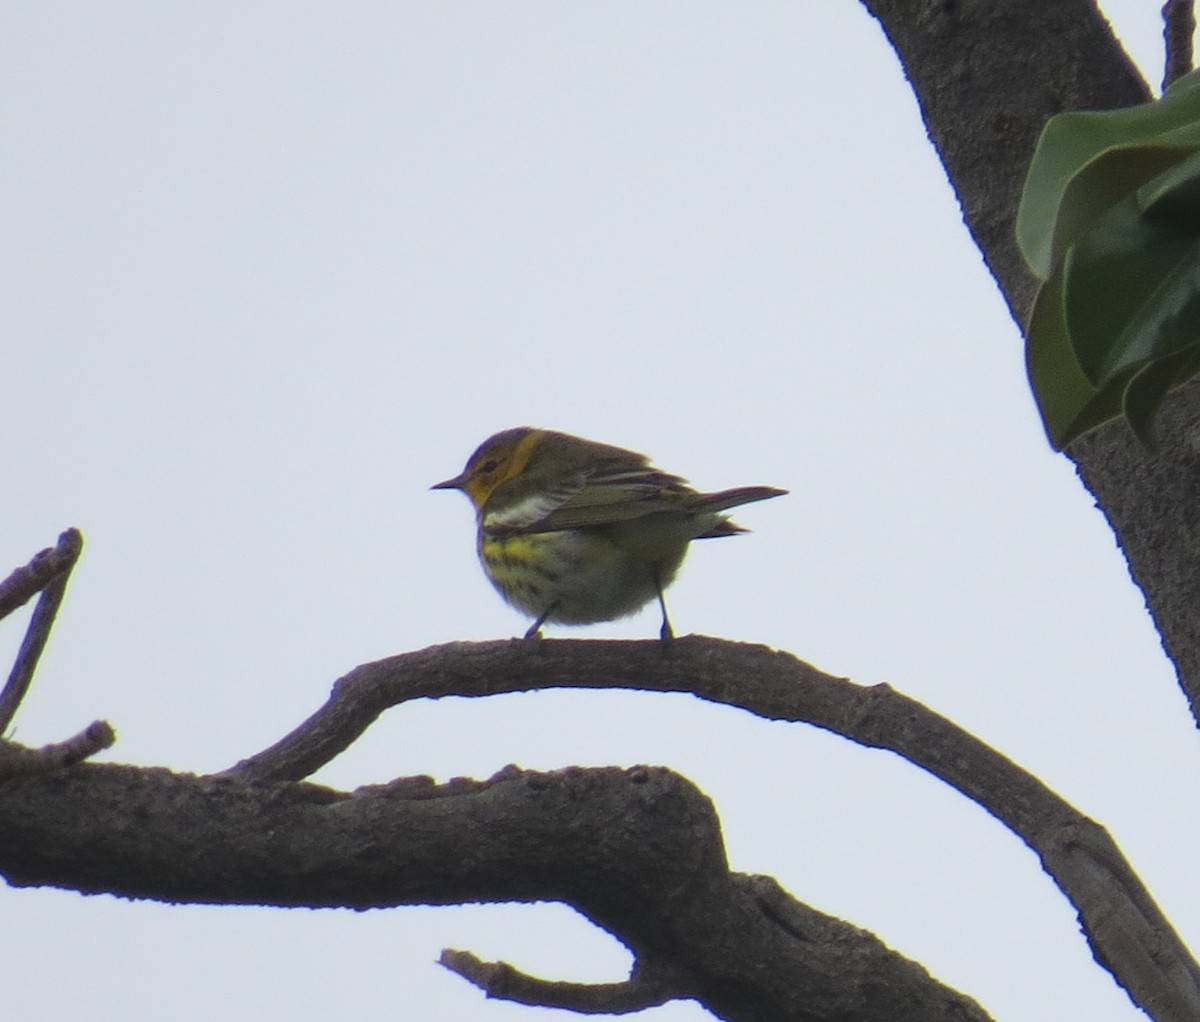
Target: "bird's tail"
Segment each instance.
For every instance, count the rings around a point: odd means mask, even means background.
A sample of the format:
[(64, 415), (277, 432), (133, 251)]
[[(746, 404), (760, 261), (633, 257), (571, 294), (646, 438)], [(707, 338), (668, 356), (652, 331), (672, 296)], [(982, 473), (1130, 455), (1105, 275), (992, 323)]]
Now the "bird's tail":
[[(788, 490), (767, 486), (747, 486), (712, 493), (702, 494), (693, 506), (697, 510), (717, 512), (745, 504), (768, 499), (787, 494)], [(714, 527), (694, 538), (712, 538), (750, 531), (723, 517)]]

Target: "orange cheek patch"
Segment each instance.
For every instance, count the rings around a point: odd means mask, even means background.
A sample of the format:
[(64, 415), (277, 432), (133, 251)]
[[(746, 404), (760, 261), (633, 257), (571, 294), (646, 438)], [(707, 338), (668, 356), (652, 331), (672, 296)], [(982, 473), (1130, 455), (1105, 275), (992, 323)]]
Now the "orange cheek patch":
[[(496, 488), (524, 471), (538, 443), (545, 434), (545, 430), (532, 430), (520, 440), (507, 457), (503, 457), (493, 471), (470, 476), (464, 483), (462, 487), (477, 508), (481, 508)], [(482, 454), (476, 460), (483, 460)]]
[(494, 488), (495, 482), (491, 476), (468, 479), (462, 487), (477, 508), (482, 506), (487, 497)]

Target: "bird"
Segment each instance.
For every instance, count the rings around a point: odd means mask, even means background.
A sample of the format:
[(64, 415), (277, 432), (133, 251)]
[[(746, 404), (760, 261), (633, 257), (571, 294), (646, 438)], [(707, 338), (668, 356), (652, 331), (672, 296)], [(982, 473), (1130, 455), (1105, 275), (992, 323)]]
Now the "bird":
[(787, 494), (786, 490), (768, 486), (746, 486), (709, 493), (697, 492), (681, 477), (655, 468), (645, 454), (552, 430), (523, 426), (494, 433), (473, 452), (460, 474), (433, 485), (432, 489), (460, 490), (472, 501), (477, 517), (477, 552), (485, 574), (507, 602), (533, 620), (524, 638), (537, 638), (546, 623), (573, 625), (608, 621), (631, 615), (656, 598), (662, 610), (661, 640), (674, 638), (663, 593), (675, 577), (692, 540), (730, 536), (748, 531), (721, 514), (730, 508)]

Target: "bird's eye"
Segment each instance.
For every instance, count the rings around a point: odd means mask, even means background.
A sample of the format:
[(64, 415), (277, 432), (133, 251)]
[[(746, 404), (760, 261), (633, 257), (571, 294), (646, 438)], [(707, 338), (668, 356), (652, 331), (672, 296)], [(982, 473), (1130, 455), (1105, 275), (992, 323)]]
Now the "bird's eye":
[(482, 473), (489, 474), (495, 471), (499, 465), (498, 461), (494, 459), (490, 459), (481, 465), (479, 471)]

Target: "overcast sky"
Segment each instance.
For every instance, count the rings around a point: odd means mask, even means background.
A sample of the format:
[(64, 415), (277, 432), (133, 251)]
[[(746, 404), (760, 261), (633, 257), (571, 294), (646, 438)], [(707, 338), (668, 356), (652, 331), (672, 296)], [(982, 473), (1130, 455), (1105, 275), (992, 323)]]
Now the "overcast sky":
[[(332, 681), (358, 663), (443, 641), (519, 635), (527, 623), (497, 598), (475, 563), (472, 513), (460, 494), (428, 491), (496, 429), (534, 423), (636, 448), (705, 489), (773, 483), (792, 495), (738, 513), (753, 535), (696, 548), (669, 597), (676, 630), (768, 643), (864, 684), (886, 680), (983, 737), (1109, 828), (1187, 940), (1200, 937), (1199, 824), (1200, 748), (1183, 699), (1111, 535), (1066, 461), (1047, 449), (1023, 375), (1020, 338), (961, 222), (898, 65), (875, 24), (855, 2), (388, 3), (8, 3), (0, 37), (0, 184), (5, 431), (0, 571), (22, 563), (71, 524), (88, 540), (42, 670), (17, 722), (16, 738), (40, 745), (104, 717), (120, 734), (106, 760), (216, 771), (271, 743), (323, 702)], [(1090, 958), (1071, 911), (1029, 850), (976, 806), (897, 757), (681, 696), (568, 692), (412, 705), (394, 711), (317, 779), (344, 788), (410, 774), (487, 776), (502, 767), (660, 763), (687, 774), (716, 801), (734, 869), (773, 874), (798, 898), (868, 929), (1004, 1019), (1126, 1022), (1143, 1017)], [(551, 978), (622, 979), (629, 959), (613, 940), (561, 906), (422, 909), (361, 913), (169, 907), (45, 890), (1, 890), (7, 1008), (12, 1018), (166, 1019), (574, 1018), (493, 1002), (433, 963), (443, 945), (470, 949)], [(1121, 35), (1158, 81), (1158, 0), (1108, 5)], [(658, 632), (656, 611), (572, 634), (647, 638)], [(658, 1022), (709, 1018), (693, 1003), (646, 1013)], [(0, 652), (12, 656), (26, 614), (0, 629)]]

